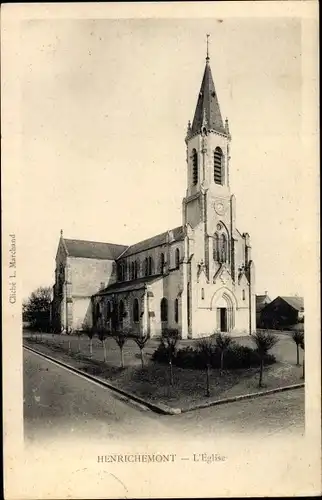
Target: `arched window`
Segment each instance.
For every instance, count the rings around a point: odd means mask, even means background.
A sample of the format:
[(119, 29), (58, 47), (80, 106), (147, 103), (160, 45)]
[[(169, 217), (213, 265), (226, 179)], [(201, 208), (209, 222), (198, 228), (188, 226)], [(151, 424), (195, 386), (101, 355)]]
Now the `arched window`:
[(160, 273), (163, 274), (164, 272), (165, 262), (165, 258), (164, 253), (161, 253), (160, 258)]
[(148, 258), (145, 258), (144, 263), (144, 276), (148, 276), (149, 265)]
[(110, 301), (107, 301), (106, 308), (106, 317), (108, 329), (112, 328), (111, 327), (111, 305)]
[(118, 312), (119, 322), (122, 323), (123, 321), (125, 311), (124, 304), (123, 300), (120, 300), (119, 305)]
[(162, 297), (160, 306), (161, 310), (161, 321), (163, 322), (167, 322), (168, 320), (168, 306), (167, 299)]
[(131, 264), (131, 278), (132, 280), (135, 279), (135, 264), (133, 261)]
[(176, 269), (179, 269), (180, 265), (180, 252), (178, 248), (177, 248), (175, 252), (175, 265)]
[(139, 261), (135, 261), (134, 266), (134, 279), (137, 279), (138, 278), (139, 270)]
[(214, 152), (214, 180), (216, 184), (224, 185), (224, 172), (223, 157), (223, 153), (221, 149), (222, 148), (217, 147)]
[(218, 261), (219, 259), (219, 237), (218, 233), (215, 233), (214, 238), (213, 245), (213, 257), (214, 261)]
[(225, 235), (223, 233), (221, 236), (221, 246), (220, 250), (221, 256), (221, 262), (226, 262), (227, 260), (227, 239)]
[(96, 304), (95, 315), (95, 321), (98, 322), (100, 318), (101, 313), (100, 311), (100, 307), (99, 303)]
[(121, 262), (117, 264), (117, 268), (118, 280), (120, 281), (124, 281), (126, 278), (126, 262)]
[(177, 324), (179, 320), (179, 306), (178, 299), (175, 299), (174, 304), (174, 319)]
[(153, 259), (154, 258), (150, 257), (148, 259), (148, 274), (151, 275), (154, 273), (154, 264)]
[(122, 267), (121, 263), (118, 262), (117, 265), (117, 280), (120, 281), (122, 280)]
[(192, 152), (192, 177), (193, 185), (196, 185), (198, 182), (198, 157), (196, 149), (193, 149)]
[(137, 298), (135, 298), (133, 302), (133, 322), (138, 323), (139, 321), (139, 302)]

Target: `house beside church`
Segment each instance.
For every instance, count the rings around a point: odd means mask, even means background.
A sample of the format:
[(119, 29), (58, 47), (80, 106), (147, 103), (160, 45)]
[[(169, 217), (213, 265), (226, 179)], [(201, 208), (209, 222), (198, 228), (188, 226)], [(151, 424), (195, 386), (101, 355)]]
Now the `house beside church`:
[(261, 328), (261, 313), (264, 308), (267, 304), (271, 302), (271, 300), (269, 296), (267, 291), (262, 295), (256, 295), (256, 324), (257, 328)]
[(80, 329), (94, 324), (110, 328), (111, 309), (117, 311), (118, 327), (154, 337), (160, 336), (164, 328), (177, 328), (182, 338), (196, 338), (202, 335), (210, 335), (217, 331), (228, 332), (232, 335), (248, 335), (256, 330), (255, 276), (249, 234), (238, 230), (236, 224), (236, 201), (230, 187), (230, 149), (231, 137), (227, 119), (223, 122), (217, 93), (214, 84), (208, 53), (193, 120), (189, 123), (185, 139), (187, 179), (182, 206), (182, 225), (130, 246), (68, 239), (61, 234), (56, 257), (56, 266), (53, 305), (53, 324), (58, 329)]
[(296, 329), (304, 329), (304, 301), (303, 297), (297, 296), (278, 296), (264, 307), (261, 312), (261, 327), (265, 328), (291, 330), (296, 326)]

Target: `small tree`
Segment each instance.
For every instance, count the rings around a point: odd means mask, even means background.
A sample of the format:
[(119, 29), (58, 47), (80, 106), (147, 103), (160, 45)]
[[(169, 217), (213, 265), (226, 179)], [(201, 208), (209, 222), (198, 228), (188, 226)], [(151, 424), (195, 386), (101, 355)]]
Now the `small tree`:
[(303, 332), (303, 336), (301, 341), (299, 345), (300, 345), (300, 347), (303, 351), (303, 364), (302, 377), (300, 378), (304, 379), (305, 377), (305, 355), (304, 357), (305, 351), (305, 345), (304, 338), (304, 334)]
[(149, 339), (148, 335), (144, 334), (143, 334), (139, 336), (134, 336), (133, 339), (138, 346), (140, 350), (141, 363), (142, 369), (144, 366), (144, 355), (143, 351), (146, 344)]
[(88, 336), (89, 340), (89, 354), (90, 358), (92, 358), (93, 350), (93, 338), (95, 334), (95, 331), (93, 327), (88, 325), (89, 324), (85, 323), (82, 328), (83, 332)]
[(77, 336), (78, 340), (78, 353), (82, 352), (81, 351), (81, 337), (83, 333), (82, 330), (76, 330), (76, 332), (75, 332)]
[(113, 306), (107, 318), (109, 320), (110, 324), (111, 333), (116, 342), (120, 349), (121, 363), (121, 367), (124, 368), (124, 357), (123, 350), (125, 343), (127, 339), (127, 334), (122, 327), (123, 320), (127, 315), (126, 311), (120, 311), (116, 299), (113, 299)]
[(124, 362), (124, 356), (123, 349), (126, 341), (128, 337), (127, 336), (125, 332), (126, 331), (121, 330), (119, 331), (113, 332), (113, 336), (120, 350), (121, 363), (121, 367), (122, 369), (125, 367)]
[(278, 341), (277, 337), (271, 333), (259, 330), (254, 334), (251, 335), (252, 339), (256, 345), (256, 349), (260, 360), (260, 369), (259, 384), (259, 388), (263, 387), (262, 386), (262, 382), (264, 365), (265, 358), (269, 351), (275, 346)]
[(209, 338), (204, 338), (200, 339), (197, 343), (197, 347), (201, 353), (206, 370), (206, 396), (209, 397), (210, 395), (210, 371), (212, 355), (214, 350), (214, 346), (212, 342), (212, 339), (208, 337)]
[(106, 343), (106, 339), (108, 335), (108, 331), (105, 328), (101, 327), (97, 329), (97, 331), (98, 337), (102, 344), (104, 355), (104, 362), (108, 361), (107, 360)]
[(292, 332), (292, 338), (295, 344), (296, 344), (297, 356), (297, 366), (301, 365), (300, 364), (299, 357), (299, 349), (304, 338), (304, 334), (302, 331), (296, 330)]
[(224, 367), (224, 354), (233, 343), (233, 340), (231, 336), (223, 334), (224, 333), (219, 333), (216, 337), (216, 347), (219, 349), (220, 353), (220, 374), (222, 375)]
[(170, 379), (170, 385), (172, 386), (174, 385), (173, 370), (173, 359), (176, 353), (176, 347), (179, 340), (179, 333), (177, 329), (166, 329), (162, 332), (162, 336), (161, 341), (166, 351), (167, 351), (169, 363)]

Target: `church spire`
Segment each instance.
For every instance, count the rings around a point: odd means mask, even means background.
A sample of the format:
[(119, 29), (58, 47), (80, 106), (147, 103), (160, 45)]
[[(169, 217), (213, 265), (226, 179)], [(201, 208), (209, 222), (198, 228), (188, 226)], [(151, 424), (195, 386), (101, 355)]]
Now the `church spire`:
[(221, 113), (210, 66), (209, 47), (209, 36), (207, 33), (207, 41), (206, 64), (202, 81), (199, 94), (191, 130), (191, 134), (199, 133), (205, 116), (207, 123), (207, 130), (212, 130), (226, 135), (227, 133), (222, 118)]

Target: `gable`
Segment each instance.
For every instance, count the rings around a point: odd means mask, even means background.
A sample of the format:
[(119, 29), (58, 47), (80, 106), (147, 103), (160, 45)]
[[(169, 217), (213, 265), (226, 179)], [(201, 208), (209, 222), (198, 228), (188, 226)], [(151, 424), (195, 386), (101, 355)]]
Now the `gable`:
[(213, 283), (216, 283), (217, 281), (221, 281), (221, 282), (224, 286), (232, 280), (231, 275), (226, 265), (222, 264), (222, 265), (215, 275), (213, 279)]

